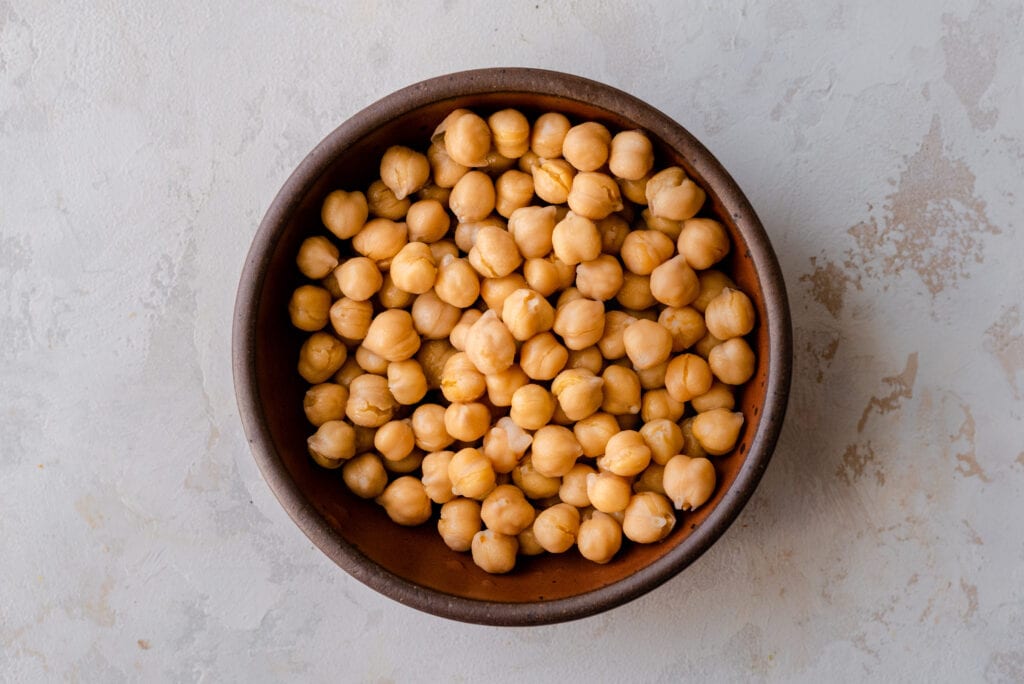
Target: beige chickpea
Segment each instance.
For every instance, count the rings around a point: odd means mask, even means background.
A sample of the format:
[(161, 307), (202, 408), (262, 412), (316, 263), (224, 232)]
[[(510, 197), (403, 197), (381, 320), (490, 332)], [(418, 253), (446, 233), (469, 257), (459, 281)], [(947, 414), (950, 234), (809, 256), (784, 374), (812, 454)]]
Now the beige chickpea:
[(528, 206), (534, 195), (533, 179), (532, 175), (515, 169), (510, 169), (501, 174), (495, 182), (495, 209), (498, 214), (510, 219), (514, 212)]
[(715, 455), (723, 455), (728, 453), (734, 448), (744, 421), (744, 415), (739, 412), (732, 412), (727, 409), (721, 408), (701, 413), (693, 418), (692, 429), (692, 434), (708, 454)]
[(598, 341), (597, 346), (604, 359), (615, 360), (623, 358), (626, 354), (624, 343), (624, 331), (638, 319), (622, 311), (612, 310), (605, 315), (605, 324), (602, 336)]
[(663, 388), (665, 375), (667, 370), (668, 362), (666, 361), (662, 363), (647, 369), (638, 370), (637, 373), (640, 383), (642, 389), (646, 391)]
[(571, 187), (566, 200), (571, 211), (576, 214), (595, 221), (606, 218), (612, 213), (623, 209), (623, 205), (619, 187), (611, 177), (606, 174), (593, 172), (584, 172), (576, 175), (573, 179)]
[(512, 273), (506, 276), (498, 278), (483, 278), (480, 287), (480, 295), (486, 306), (500, 316), (503, 309), (505, 299), (515, 291), (527, 287), (526, 281), (520, 273)]
[(393, 258), (390, 265), (390, 274), (396, 286), (405, 291), (415, 294), (421, 294), (433, 288), (437, 272), (436, 265), (430, 248), (426, 243), (418, 242), (408, 242)]
[(529, 149), (530, 139), (530, 126), (528, 121), (522, 113), (514, 109), (505, 109), (494, 113), (487, 119), (495, 149), (505, 157), (514, 158), (520, 157)]
[(457, 248), (463, 252), (467, 252), (471, 251), (476, 241), (477, 236), (480, 230), (487, 226), (491, 226), (503, 228), (500, 218), (488, 217), (480, 221), (466, 222), (458, 222), (452, 236)]
[(692, 458), (697, 458), (706, 457), (708, 453), (695, 436), (692, 429), (695, 416), (685, 419), (679, 423), (681, 431), (683, 435), (683, 445), (681, 453)]
[(494, 183), (487, 174), (481, 171), (470, 171), (460, 178), (453, 188), (449, 201), (449, 208), (460, 222), (480, 221), (488, 217), (495, 208), (496, 197)]
[(567, 361), (565, 366), (565, 370), (574, 369), (585, 369), (596, 375), (603, 369), (604, 363), (604, 358), (599, 348), (594, 346), (579, 350), (570, 350)]
[(504, 300), (501, 315), (501, 319), (516, 340), (525, 341), (540, 333), (548, 331), (552, 327), (554, 320), (554, 310), (548, 301), (538, 293), (528, 288), (523, 288), (513, 292)]
[(365, 427), (378, 427), (391, 420), (398, 405), (388, 387), (387, 379), (378, 375), (368, 373), (352, 379), (349, 389), (350, 394), (346, 407), (346, 415), (353, 424)]
[(476, 240), (469, 251), (468, 258), (471, 265), (485, 278), (496, 278), (510, 275), (522, 262), (522, 258), (511, 235), (508, 231), (494, 226), (486, 226), (477, 233)]
[(399, 309), (391, 309), (382, 312), (373, 318), (363, 342), (363, 346), (370, 351), (389, 361), (401, 361), (413, 357), (420, 346), (420, 338), (415, 329), (413, 318), (409, 312)]
[(672, 336), (672, 352), (676, 353), (684, 351), (701, 339), (706, 333), (706, 328), (703, 316), (694, 307), (687, 306), (683, 307), (665, 307), (658, 316), (658, 323), (668, 330)]
[(477, 115), (465, 109), (457, 109), (452, 112), (439, 124), (432, 137), (432, 142), (443, 142), (446, 152), (456, 163), (469, 167), (485, 166), (487, 155), (491, 148), (491, 133), (486, 121)]
[(651, 452), (651, 459), (655, 464), (664, 465), (674, 456), (680, 453), (683, 446), (684, 440), (681, 429), (673, 420), (661, 418), (648, 421), (642, 426), (639, 433)]
[(710, 269), (700, 273), (698, 276), (700, 287), (700, 292), (698, 296), (691, 305), (703, 314), (708, 304), (715, 298), (726, 288), (735, 289), (735, 284), (726, 274), (714, 269)]
[(562, 291), (559, 295), (556, 301), (556, 307), (563, 307), (570, 302), (580, 299), (585, 299), (584, 295), (579, 290), (579, 289), (573, 286)]
[(587, 476), (587, 495), (593, 507), (599, 511), (606, 513), (614, 513), (625, 510), (629, 503), (632, 495), (630, 480), (626, 478), (607, 471), (601, 471)]
[(600, 301), (605, 301), (614, 298), (621, 288), (623, 283), (623, 272), (621, 264), (615, 257), (607, 254), (602, 254), (593, 260), (581, 263), (576, 266), (576, 286), (585, 297)]
[(722, 224), (715, 220), (703, 218), (691, 218), (684, 222), (678, 238), (678, 251), (695, 270), (704, 270), (709, 268), (726, 256), (730, 250), (730, 237)]
[(545, 476), (534, 467), (532, 455), (524, 458), (512, 471), (513, 482), (522, 490), (527, 497), (534, 499), (542, 499), (557, 495), (561, 481), (559, 477)]
[(603, 302), (582, 298), (567, 303), (556, 310), (553, 325), (554, 332), (560, 336), (568, 349), (577, 350), (595, 345), (601, 338), (604, 332), (605, 318)]
[(601, 253), (601, 237), (594, 222), (590, 219), (570, 211), (562, 220), (556, 223), (552, 233), (552, 248), (555, 256), (563, 263), (574, 266), (580, 263), (596, 259)]
[(497, 486), (483, 501), (481, 511), (482, 520), (488, 529), (507, 535), (517, 535), (533, 523), (535, 516), (534, 508), (526, 499), (522, 491), (514, 485), (507, 484)]
[(604, 165), (608, 159), (611, 140), (611, 135), (607, 128), (598, 122), (586, 122), (572, 127), (566, 132), (562, 145), (562, 156), (577, 169), (585, 172), (594, 171)]
[(558, 290), (565, 286), (566, 281), (571, 283), (575, 272), (574, 267), (558, 260), (553, 256), (549, 258), (537, 258), (529, 259), (524, 263), (523, 272), (526, 282), (530, 287), (546, 297), (551, 295)]
[(383, 308), (406, 308), (411, 304), (415, 297), (412, 293), (409, 293), (397, 287), (389, 273), (384, 275), (383, 283), (380, 290), (377, 294), (378, 301)]
[(326, 228), (339, 239), (349, 239), (359, 232), (367, 220), (369, 213), (366, 195), (359, 191), (348, 192), (340, 190), (332, 191), (325, 199), (321, 211), (321, 218)]
[(406, 421), (391, 420), (378, 427), (374, 437), (374, 448), (386, 459), (392, 461), (399, 461), (411, 454), (415, 446), (415, 438), (410, 423)]
[(480, 282), (476, 271), (467, 260), (446, 255), (440, 262), (434, 285), (434, 292), (443, 302), (461, 309), (472, 305), (478, 297), (480, 292)]
[(417, 201), (411, 205), (406, 215), (407, 237), (411, 242), (433, 243), (442, 239), (450, 229), (451, 220), (444, 207), (439, 201), (431, 199)]
[(302, 285), (294, 291), (288, 305), (289, 315), (293, 326), (303, 331), (312, 332), (322, 329), (328, 323), (331, 304), (331, 296), (327, 289), (311, 285)]
[(610, 438), (606, 446), (605, 454), (597, 459), (597, 464), (599, 468), (620, 476), (627, 477), (637, 475), (645, 469), (651, 461), (651, 452), (640, 433), (633, 430), (623, 430)]
[(512, 397), (509, 417), (518, 425), (526, 430), (537, 430), (548, 424), (554, 412), (555, 400), (549, 391), (541, 385), (533, 384), (527, 384), (515, 391)]
[(297, 266), (302, 274), (312, 279), (320, 279), (332, 272), (339, 262), (339, 249), (324, 236), (314, 236), (304, 240), (299, 249), (296, 259)]
[(654, 306), (657, 302), (650, 289), (650, 277), (645, 275), (638, 275), (627, 270), (623, 275), (623, 285), (615, 298), (621, 305), (630, 310), (642, 311)]
[(671, 333), (661, 325), (653, 321), (641, 319), (630, 324), (623, 332), (623, 345), (626, 353), (635, 368), (642, 370), (655, 367), (665, 362), (671, 353), (672, 341)]
[(369, 452), (373, 451), (373, 444), (376, 433), (376, 428), (365, 427), (361, 426), (353, 426), (355, 433), (355, 450), (357, 454)]
[(545, 550), (537, 541), (531, 525), (517, 536), (519, 545), (518, 554), (525, 556), (535, 556), (543, 554)]
[(532, 443), (532, 435), (525, 431), (513, 422), (511, 418), (506, 416), (499, 419), (495, 424), (486, 434), (483, 440), (482, 453), (491, 461), (496, 473), (502, 474), (511, 472), (519, 463), (526, 451)]
[(365, 372), (380, 375), (385, 375), (389, 364), (388, 360), (370, 351), (361, 344), (356, 350), (354, 355), (358, 364)]
[(628, 222), (619, 214), (612, 214), (596, 222), (596, 225), (601, 236), (602, 246), (602, 253), (614, 256), (618, 255), (625, 240), (631, 229)]
[(394, 221), (398, 221), (405, 217), (412, 201), (408, 198), (399, 199), (389, 187), (380, 179), (370, 184), (366, 194), (369, 213), (373, 216)]
[(710, 389), (713, 379), (709, 365), (704, 359), (697, 355), (688, 353), (676, 357), (671, 360), (666, 371), (665, 386), (671, 397), (677, 401), (685, 402), (705, 393)]
[(583, 455), (589, 458), (595, 458), (604, 454), (608, 440), (620, 431), (618, 424), (614, 416), (603, 412), (596, 412), (585, 418), (576, 422), (572, 429), (583, 451)]
[(628, 180), (640, 180), (652, 169), (654, 162), (654, 153), (653, 146), (650, 140), (643, 132), (636, 130), (619, 132), (610, 141), (609, 168), (615, 176)]
[(603, 383), (603, 401), (601, 405), (601, 410), (612, 415), (631, 414), (639, 414), (641, 407), (641, 389), (639, 379), (635, 371), (629, 368), (617, 365), (609, 365), (602, 374)]
[(747, 295), (740, 291), (725, 287), (720, 294), (708, 303), (705, 312), (705, 320), (708, 331), (717, 338), (724, 341), (732, 338), (741, 337), (749, 333), (754, 328), (755, 316), (753, 304)]
[(623, 197), (639, 206), (643, 206), (647, 204), (646, 193), (646, 186), (650, 176), (650, 171), (641, 178), (636, 180), (629, 180), (618, 177), (616, 179)]
[(459, 179), (469, 171), (469, 167), (458, 163), (452, 159), (444, 145), (435, 143), (428, 148), (427, 157), (430, 164), (433, 181), (438, 187), (451, 189)]
[(675, 242), (681, 233), (684, 221), (675, 221), (661, 217), (654, 216), (648, 207), (641, 212), (641, 218), (646, 228), (652, 230), (662, 232)]
[(392, 192), (399, 201), (421, 189), (427, 182), (430, 176), (431, 168), (426, 155), (404, 146), (396, 145), (388, 148), (383, 155), (380, 164), (380, 177), (383, 182)]
[(666, 494), (677, 510), (689, 511), (694, 510), (704, 504), (713, 493), (716, 482), (716, 474), (713, 464), (706, 458), (693, 458), (683, 455), (676, 455), (666, 463), (662, 482)]
[(360, 231), (352, 238), (351, 243), (356, 252), (376, 262), (387, 260), (393, 258), (407, 242), (407, 224), (384, 218), (374, 218), (366, 223)]
[(486, 457), (476, 448), (464, 448), (455, 453), (449, 465), (448, 473), (453, 487), (453, 494), (479, 500), (483, 500), (496, 486), (496, 475), (490, 460)]
[(513, 238), (522, 256), (528, 259), (533, 259), (546, 256), (552, 250), (552, 235), (555, 224), (555, 206), (524, 206), (512, 212), (508, 217), (508, 231)]
[(488, 153), (485, 166), (481, 168), (492, 178), (496, 178), (507, 171), (513, 169), (516, 165), (517, 160), (500, 154), (498, 151), (492, 148)]
[(542, 158), (535, 154), (532, 150), (528, 150), (517, 160), (517, 168), (521, 171), (532, 175), (534, 168), (542, 162)]
[(298, 365), (298, 372), (306, 381), (312, 384), (318, 384), (327, 381), (344, 363), (347, 357), (347, 350), (344, 344), (332, 335), (322, 332), (314, 332), (302, 346), (300, 350)]
[(415, 450), (404, 458), (398, 461), (394, 461), (383, 459), (382, 464), (387, 471), (394, 474), (405, 475), (412, 474), (421, 469), (422, 461), (424, 457), (423, 453)]
[(345, 415), (345, 408), (348, 398), (348, 387), (333, 383), (321, 383), (311, 387), (306, 391), (303, 402), (304, 413), (311, 424), (318, 427), (329, 421), (343, 419)]
[(493, 530), (484, 529), (478, 532), (472, 537), (471, 547), (472, 557), (475, 564), (485, 571), (492, 574), (503, 574), (509, 572), (514, 568), (519, 546), (517, 537), (502, 534)]
[(426, 522), (432, 515), (431, 502), (420, 480), (411, 476), (402, 476), (391, 482), (375, 500), (382, 506), (389, 517), (393, 522), (405, 526), (415, 526)]
[(310, 454), (316, 457), (333, 461), (342, 461), (352, 458), (355, 454), (355, 434), (351, 424), (341, 420), (331, 420), (320, 425), (315, 433), (307, 439), (307, 446)]
[(693, 345), (693, 349), (697, 354), (703, 358), (708, 359), (711, 353), (715, 348), (723, 343), (723, 341), (715, 337), (709, 332)]
[(445, 430), (457, 440), (465, 442), (472, 442), (482, 438), (489, 428), (491, 417), (490, 411), (485, 404), (478, 402), (454, 402), (446, 408), (444, 419)]
[[(732, 390), (730, 386), (720, 381), (715, 381), (707, 392), (692, 399), (691, 403), (695, 411), (700, 413), (719, 408), (731, 410), (735, 407), (735, 398)], [(715, 369), (713, 364), (708, 362), (713, 374)]]
[(591, 505), (587, 492), (587, 483), (589, 475), (596, 474), (596, 469), (586, 464), (576, 463), (562, 478), (558, 494), (562, 502), (569, 504), (578, 508), (585, 508)]
[(408, 360), (389, 363), (386, 372), (389, 391), (390, 391), (398, 404), (409, 406), (419, 402), (425, 395), (428, 390), (427, 378), (419, 362), (412, 358)]
[(348, 298), (355, 301), (366, 301), (379, 291), (383, 283), (383, 277), (374, 260), (366, 257), (353, 257), (346, 260), (337, 267), (334, 272), (334, 277), (343, 295)]
[(665, 466), (652, 462), (634, 481), (632, 490), (636, 493), (648, 491), (665, 495), (663, 480)]
[(499, 373), (509, 368), (513, 363), (516, 351), (515, 340), (512, 334), (494, 311), (490, 309), (474, 323), (466, 337), (466, 352), (476, 368), (484, 374)]
[(416, 441), (416, 446), (428, 452), (439, 451), (443, 450), (454, 442), (455, 438), (446, 431), (444, 423), (445, 407), (435, 404), (422, 404), (415, 409), (412, 415), (411, 423)]
[(341, 298), (344, 296), (336, 279), (334, 276), (334, 271), (331, 271), (327, 276), (319, 280), (319, 284), (330, 293), (332, 300), (336, 300)]
[(460, 258), (460, 250), (453, 240), (443, 239), (436, 242), (430, 243), (430, 248), (436, 264), (440, 265), (446, 256), (455, 259)]
[(653, 543), (663, 540), (670, 534), (676, 523), (676, 519), (669, 501), (666, 496), (653, 492), (642, 492), (633, 495), (625, 511), (622, 523), (623, 534), (630, 540), (640, 543)]
[(532, 380), (551, 380), (565, 367), (569, 354), (567, 349), (549, 332), (542, 332), (524, 342), (520, 350), (520, 366), (525, 374)]
[(709, 352), (708, 363), (712, 373), (721, 381), (730, 385), (739, 385), (748, 381), (754, 374), (756, 367), (756, 359), (753, 351), (747, 342), (741, 338), (733, 338), (716, 346)]
[(650, 284), (652, 295), (660, 302), (671, 307), (684, 307), (691, 303), (699, 294), (700, 287), (697, 275), (681, 255), (672, 258), (655, 268), (650, 275)]
[(480, 503), (472, 499), (456, 498), (444, 503), (441, 508), (437, 528), (444, 542), (450, 549), (460, 552), (470, 551), (474, 536), (482, 529), (481, 510)]
[(443, 504), (454, 499), (451, 481), (448, 474), (448, 468), (455, 452), (445, 450), (428, 453), (421, 462), (422, 475), (421, 480), (428, 496), (433, 502)]
[(449, 357), (444, 366), (441, 377), (440, 388), (445, 398), (451, 402), (468, 402), (473, 401), (483, 395), (486, 390), (485, 376), (477, 370), (465, 352), (457, 352)]
[(600, 408), (604, 400), (604, 379), (583, 368), (564, 370), (558, 374), (552, 383), (552, 391), (558, 401), (558, 405), (570, 421), (582, 420), (594, 413)]
[(431, 290), (416, 297), (411, 310), (411, 315), (416, 332), (427, 340), (447, 339), (461, 318), (462, 310), (442, 300), (435, 291)]
[(588, 560), (600, 564), (604, 564), (610, 561), (621, 548), (622, 540), (622, 530), (620, 524), (610, 515), (596, 510), (591, 516), (580, 524), (576, 542), (581, 555)]
[(705, 192), (686, 176), (685, 172), (679, 167), (669, 167), (657, 173), (648, 181), (645, 191), (649, 207), (654, 215), (674, 220), (683, 220), (691, 218), (699, 211), (705, 200)]
[(558, 503), (544, 510), (537, 514), (532, 527), (533, 533), (540, 546), (550, 553), (561, 553), (566, 551), (574, 545), (580, 524), (579, 512), (575, 507), (565, 503)]
[(452, 345), (457, 351), (464, 351), (467, 336), (472, 326), (484, 313), (477, 309), (466, 309), (462, 313), (458, 322), (451, 332), (449, 338)]
[(348, 488), (357, 496), (364, 499), (372, 499), (381, 495), (388, 483), (387, 473), (379, 458), (374, 453), (363, 453), (347, 461), (342, 468), (342, 478)]
[(569, 119), (561, 113), (550, 112), (537, 117), (532, 130), (530, 141), (530, 148), (533, 153), (543, 158), (556, 158), (562, 156), (564, 139), (571, 126)]
[(419, 364), (425, 378), (428, 390), (436, 390), (440, 388), (442, 372), (447, 359), (457, 351), (448, 340), (425, 340), (415, 358)]
[(532, 172), (535, 195), (548, 204), (562, 204), (567, 201), (576, 171), (565, 159), (542, 159), (539, 164), (534, 166)]
[(489, 402), (496, 407), (510, 407), (515, 391), (531, 381), (518, 364), (513, 364), (506, 370), (496, 373), (487, 374), (485, 379), (487, 387), (487, 397)]
[[(446, 207), (450, 196), (450, 187), (442, 187), (429, 181), (425, 186), (418, 191), (415, 196), (416, 200), (421, 201), (430, 200), (438, 202)], [(412, 206), (409, 207), (411, 212)]]
[(619, 255), (628, 271), (638, 275), (649, 275), (659, 266), (670, 259), (675, 251), (675, 246), (671, 238), (663, 233), (653, 230), (634, 230), (627, 235), (622, 245)]
[(546, 425), (537, 430), (534, 434), (531, 449), (531, 459), (534, 469), (543, 476), (556, 478), (560, 477), (568, 472), (582, 454), (582, 449), (572, 431), (563, 426), (555, 425)]

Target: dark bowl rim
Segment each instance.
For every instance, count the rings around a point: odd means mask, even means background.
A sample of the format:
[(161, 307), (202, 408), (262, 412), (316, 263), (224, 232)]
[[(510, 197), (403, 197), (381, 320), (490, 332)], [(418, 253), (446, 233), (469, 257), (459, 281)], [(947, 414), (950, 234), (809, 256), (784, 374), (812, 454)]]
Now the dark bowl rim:
[[(541, 625), (582, 618), (625, 604), (663, 584), (701, 556), (731, 525), (755, 490), (774, 451), (787, 405), (792, 370), (792, 337), (790, 315), (781, 269), (760, 220), (734, 180), (711, 153), (681, 125), (652, 106), (612, 86), (567, 73), (538, 69), (509, 67), (463, 71), (424, 80), (385, 96), (348, 119), (321, 141), (295, 169), (271, 203), (255, 235), (242, 270), (233, 314), (232, 337), (232, 367), (239, 413), (250, 448), (263, 477), (287, 513), (312, 542), (355, 579), (398, 602), (435, 615), (464, 622), (506, 626)], [(334, 532), (294, 482), (279, 457), (261, 411), (255, 371), (255, 334), (260, 292), (276, 242), (292, 212), (341, 150), (391, 119), (438, 101), (495, 93), (555, 96), (611, 111), (639, 123), (680, 152), (718, 196), (745, 239), (765, 296), (769, 346), (769, 368), (761, 417), (744, 462), (732, 486), (706, 520), (672, 551), (629, 577), (593, 591), (561, 599), (522, 603), (498, 603), (454, 596), (410, 582), (380, 567)]]

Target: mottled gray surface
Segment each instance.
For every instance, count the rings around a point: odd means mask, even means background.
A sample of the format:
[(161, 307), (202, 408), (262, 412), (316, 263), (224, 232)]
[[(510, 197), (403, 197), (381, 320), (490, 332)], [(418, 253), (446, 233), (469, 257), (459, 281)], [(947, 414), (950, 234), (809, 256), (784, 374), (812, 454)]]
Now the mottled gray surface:
[[(422, 3), (367, 2), (350, 4), (213, 2), (184, 11), (175, 3), (0, 2), (0, 679), (13, 681), (514, 680), (599, 681), (705, 679), (1021, 681), (1024, 677), (1024, 284), (1020, 197), (1024, 175), (1024, 22), (1019, 2), (814, 2), (609, 4), (605, 3)], [(775, 243), (789, 284), (797, 346), (794, 391), (783, 439), (761, 487), (730, 532), (686, 573), (625, 608), (572, 624), (532, 629), (483, 628), (452, 623), (405, 609), (348, 578), (300, 535), (261, 480), (240, 429), (230, 375), (229, 323), (242, 260), (261, 214), (292, 169), (323, 136), (352, 113), (400, 86), (451, 70), (500, 64), (548, 67), (578, 73), (629, 90), (675, 117), (706, 143), (745, 188)]]

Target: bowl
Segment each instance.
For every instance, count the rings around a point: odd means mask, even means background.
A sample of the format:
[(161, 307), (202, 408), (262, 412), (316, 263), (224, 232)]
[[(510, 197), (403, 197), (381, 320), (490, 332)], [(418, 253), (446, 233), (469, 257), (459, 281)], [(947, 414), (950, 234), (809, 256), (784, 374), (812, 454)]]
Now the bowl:
[[(453, 73), (404, 88), (365, 108), (328, 135), (299, 165), (272, 202), (254, 238), (240, 280), (233, 320), (233, 371), (241, 419), (258, 467), (283, 507), (312, 542), (353, 577), (398, 602), (446, 618), (491, 625), (537, 625), (579, 618), (621, 605), (657, 587), (692, 563), (724, 533), (756, 488), (773, 452), (786, 408), (792, 360), (790, 319), (782, 274), (762, 224), (737, 184), (704, 146), (675, 121), (644, 102), (615, 88), (569, 74), (534, 69), (498, 68)], [(666, 540), (652, 545), (632, 545), (603, 566), (586, 561), (575, 551), (520, 560), (512, 574), (490, 575), (476, 567), (469, 556), (448, 550), (432, 524), (407, 529), (391, 522), (380, 507), (348, 493), (337, 470), (323, 470), (307, 455), (306, 440), (311, 431), (301, 408), (305, 385), (294, 367), (304, 335), (289, 324), (287, 305), (290, 294), (301, 282), (294, 259), (302, 239), (325, 232), (318, 215), (323, 198), (332, 190), (365, 188), (377, 175), (377, 161), (388, 146), (398, 143), (421, 147), (448, 112), (459, 106), (484, 112), (514, 106), (530, 116), (552, 109), (579, 120), (596, 120), (616, 129), (643, 129), (654, 141), (659, 167), (678, 164), (708, 193), (703, 215), (714, 215), (730, 232), (734, 247), (724, 267), (754, 302), (759, 324), (748, 338), (758, 355), (757, 371), (736, 398), (747, 419), (734, 453), (714, 460), (719, 483), (711, 499), (695, 513), (687, 513)]]

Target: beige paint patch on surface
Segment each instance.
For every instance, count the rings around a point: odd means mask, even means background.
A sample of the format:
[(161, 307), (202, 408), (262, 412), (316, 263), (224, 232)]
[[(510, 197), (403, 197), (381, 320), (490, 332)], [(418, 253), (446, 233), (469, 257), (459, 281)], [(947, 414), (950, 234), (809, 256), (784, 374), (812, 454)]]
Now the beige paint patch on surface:
[(1020, 306), (1015, 304), (1004, 311), (1000, 318), (985, 331), (984, 348), (995, 357), (1013, 390), (1015, 397), (1021, 398), (1022, 387), (1018, 380), (1018, 375), (1024, 372), (1024, 331), (1021, 327)]
[(859, 278), (855, 278), (830, 259), (824, 258), (811, 257), (810, 261), (813, 271), (800, 276), (799, 281), (807, 283), (812, 298), (826, 308), (833, 317), (838, 317), (842, 310), (849, 285), (854, 285), (860, 290)]
[(883, 383), (893, 389), (889, 393), (881, 396), (873, 395), (865, 407), (857, 426), (858, 433), (863, 431), (871, 413), (886, 414), (900, 407), (902, 400), (913, 396), (913, 389), (918, 369), (918, 353), (914, 352), (908, 355), (904, 370), (899, 374), (882, 378)]
[(990, 478), (986, 473), (978, 460), (976, 450), (976, 422), (970, 407), (961, 401), (959, 401), (960, 408), (963, 413), (963, 419), (956, 434), (949, 435), (951, 445), (960, 445), (954, 455), (958, 463), (955, 471), (966, 477), (977, 477), (984, 482), (991, 482)]
[(803, 347), (807, 357), (813, 365), (816, 383), (820, 384), (824, 382), (825, 373), (830, 367), (838, 351), (840, 343), (840, 334), (836, 331), (815, 331), (807, 333), (807, 340)]
[(844, 452), (836, 472), (837, 477), (843, 480), (847, 484), (851, 485), (858, 481), (870, 470), (879, 486), (885, 485), (885, 474), (877, 460), (875, 452), (870, 443), (865, 444), (849, 444)]

